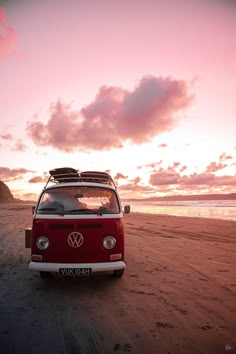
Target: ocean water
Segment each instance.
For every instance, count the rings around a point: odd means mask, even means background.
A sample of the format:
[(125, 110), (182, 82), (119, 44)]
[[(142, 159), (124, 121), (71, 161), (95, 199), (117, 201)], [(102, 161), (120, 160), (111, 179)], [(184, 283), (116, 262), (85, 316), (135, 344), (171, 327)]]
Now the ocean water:
[(140, 201), (130, 202), (126, 203), (131, 205), (131, 212), (137, 212), (153, 214), (162, 214), (178, 216), (195, 217), (215, 218), (219, 219), (230, 220), (236, 220), (236, 200), (205, 200), (201, 201), (169, 201), (147, 202)]

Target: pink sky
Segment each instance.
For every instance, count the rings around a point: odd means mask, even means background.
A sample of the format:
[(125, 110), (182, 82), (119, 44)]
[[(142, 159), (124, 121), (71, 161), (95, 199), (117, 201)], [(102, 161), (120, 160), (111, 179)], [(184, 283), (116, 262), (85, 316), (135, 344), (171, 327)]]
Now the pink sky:
[(157, 196), (177, 194), (210, 193), (228, 193), (236, 191), (236, 87), (235, 83), (236, 63), (236, 3), (231, 0), (142, 0), (115, 1), (103, 0), (66, 2), (62, 0), (23, 1), (2, 1), (0, 7), (0, 152), (1, 156), (0, 179), (8, 185), (15, 197), (34, 198), (41, 189), (49, 168), (69, 166), (84, 170), (108, 170), (117, 180), (122, 196)]

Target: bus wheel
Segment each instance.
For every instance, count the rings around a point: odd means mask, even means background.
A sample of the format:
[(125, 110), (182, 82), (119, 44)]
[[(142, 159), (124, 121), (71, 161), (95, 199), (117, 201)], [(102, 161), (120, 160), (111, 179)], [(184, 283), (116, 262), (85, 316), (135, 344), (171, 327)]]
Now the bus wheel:
[(113, 275), (118, 278), (123, 276), (124, 272), (124, 269), (118, 269), (120, 270), (115, 270), (113, 271)]

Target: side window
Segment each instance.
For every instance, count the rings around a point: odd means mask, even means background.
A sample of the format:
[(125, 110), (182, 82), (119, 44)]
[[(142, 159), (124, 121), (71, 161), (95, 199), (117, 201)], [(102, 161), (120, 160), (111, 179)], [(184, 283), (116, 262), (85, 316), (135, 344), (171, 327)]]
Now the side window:
[(50, 194), (49, 195), (46, 191), (42, 196), (40, 201), (40, 205), (45, 203), (50, 202), (51, 197)]
[(110, 211), (116, 213), (120, 212), (119, 211), (119, 207), (116, 195), (114, 194), (116, 193), (112, 193), (110, 200)]

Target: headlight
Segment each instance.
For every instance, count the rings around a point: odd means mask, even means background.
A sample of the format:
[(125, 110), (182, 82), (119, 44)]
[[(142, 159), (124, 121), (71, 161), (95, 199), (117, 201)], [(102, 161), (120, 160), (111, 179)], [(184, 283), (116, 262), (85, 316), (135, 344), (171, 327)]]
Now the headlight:
[(103, 244), (104, 248), (109, 249), (115, 248), (114, 247), (116, 243), (116, 239), (112, 236), (106, 236), (103, 240)]
[(36, 243), (38, 248), (41, 250), (43, 250), (47, 249), (49, 245), (49, 241), (47, 237), (43, 236), (38, 238)]

